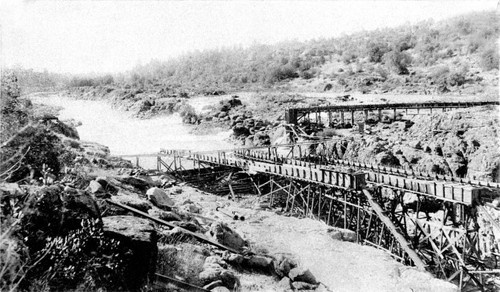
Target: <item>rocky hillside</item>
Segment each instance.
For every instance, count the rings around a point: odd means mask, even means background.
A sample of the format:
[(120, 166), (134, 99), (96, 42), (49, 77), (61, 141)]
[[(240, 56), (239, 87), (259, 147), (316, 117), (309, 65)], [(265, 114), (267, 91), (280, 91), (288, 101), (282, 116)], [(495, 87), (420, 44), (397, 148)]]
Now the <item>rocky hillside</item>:
[(266, 90), (321, 92), (325, 91), (344, 92), (410, 94), (440, 94), (463, 95), (479, 94), (495, 96), (497, 90), (499, 61), (497, 40), (499, 36), (498, 15), (493, 11), (485, 11), (460, 16), (439, 22), (425, 21), (416, 24), (355, 33), (334, 38), (304, 41), (290, 41), (269, 45), (260, 44), (244, 48), (230, 48), (190, 53), (167, 61), (154, 61), (115, 75), (105, 75), (67, 76), (18, 68), (12, 69), (18, 76), (25, 91), (60, 88), (64, 85), (71, 88), (84, 88), (88, 91), (101, 87), (107, 87), (99, 90), (117, 90), (126, 91), (125, 100), (141, 93), (153, 94), (156, 100), (171, 97), (187, 97), (201, 94), (216, 95), (227, 92)]
[[(319, 91), (357, 91), (365, 93), (440, 94), (444, 93), (461, 94), (495, 93), (498, 80), (498, 49), (496, 41), (499, 36), (498, 17), (495, 12), (481, 12), (461, 16), (435, 23), (427, 21), (412, 25), (356, 33), (335, 38), (315, 40), (303, 42), (293, 41), (270, 45), (257, 45), (245, 48), (222, 49), (189, 54), (166, 62), (152, 62), (115, 77), (115, 83), (157, 93), (160, 98), (170, 94), (210, 94), (222, 91), (231, 92), (244, 90), (269, 89)], [(93, 85), (102, 84), (100, 80)]]

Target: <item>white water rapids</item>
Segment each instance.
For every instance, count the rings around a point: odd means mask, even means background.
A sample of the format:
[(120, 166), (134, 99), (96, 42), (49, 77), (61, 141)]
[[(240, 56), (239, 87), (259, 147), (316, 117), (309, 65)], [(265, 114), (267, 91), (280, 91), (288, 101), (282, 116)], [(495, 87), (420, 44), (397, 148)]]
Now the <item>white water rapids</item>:
[[(222, 132), (215, 135), (194, 135), (189, 133), (189, 126), (183, 124), (178, 114), (147, 119), (138, 119), (130, 117), (128, 113), (122, 112), (111, 108), (110, 104), (104, 101), (77, 100), (57, 95), (31, 97), (33, 102), (62, 107), (59, 116), (60, 120), (72, 119), (82, 122), (81, 126), (77, 127), (81, 140), (96, 142), (108, 146), (112, 154), (118, 155), (123, 154), (134, 154), (158, 152), (161, 148), (166, 149), (180, 149), (200, 151), (205, 150), (226, 149), (234, 147), (226, 140), (231, 132)], [(198, 112), (203, 106), (215, 101), (204, 98), (194, 98), (190, 101)]]

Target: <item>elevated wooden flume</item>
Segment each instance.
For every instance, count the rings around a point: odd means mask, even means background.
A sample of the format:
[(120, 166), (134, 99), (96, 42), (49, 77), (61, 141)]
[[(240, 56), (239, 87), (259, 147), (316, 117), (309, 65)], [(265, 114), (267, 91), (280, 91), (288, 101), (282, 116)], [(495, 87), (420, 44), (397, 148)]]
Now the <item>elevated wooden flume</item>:
[[(484, 291), (491, 289), (491, 275), (500, 274), (500, 226), (490, 212), (496, 208), (491, 203), (500, 193), (500, 183), (496, 183), (456, 177), (431, 175), (403, 169), (382, 167), (341, 160), (333, 159), (324, 151), (329, 141), (314, 141), (304, 143), (200, 152), (165, 150), (160, 153), (127, 156), (136, 159), (137, 166), (141, 166), (141, 157), (154, 157), (156, 161), (156, 171), (168, 173), (188, 182), (212, 182), (216, 176), (245, 172), (249, 177), (248, 186), (244, 191), (268, 198), (270, 205), (280, 203), (285, 212), (317, 219), (329, 225), (354, 231), (358, 243), (372, 246), (386, 251), (400, 262), (432, 273), (437, 277), (455, 283), (463, 291), (479, 290)], [(229, 183), (229, 189), (234, 196), (233, 189)]]

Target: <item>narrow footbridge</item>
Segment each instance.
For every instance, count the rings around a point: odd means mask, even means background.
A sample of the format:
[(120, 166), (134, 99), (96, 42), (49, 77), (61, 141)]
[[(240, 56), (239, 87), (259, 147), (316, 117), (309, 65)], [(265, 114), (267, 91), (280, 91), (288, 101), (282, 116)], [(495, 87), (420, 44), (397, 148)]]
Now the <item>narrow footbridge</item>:
[(345, 124), (348, 122), (352, 125), (361, 120), (365, 122), (371, 118), (376, 121), (382, 121), (384, 114), (390, 116), (395, 120), (399, 114), (403, 115), (431, 114), (435, 111), (446, 111), (458, 108), (466, 108), (475, 106), (496, 105), (500, 105), (500, 101), (480, 101), (474, 102), (436, 102), (414, 103), (367, 104), (345, 105), (323, 106), (312, 107), (292, 108), (286, 110), (285, 117), (288, 124), (298, 124), (305, 121), (312, 122), (319, 124), (327, 122), (329, 125), (336, 124)]
[[(200, 152), (169, 150), (154, 154), (134, 155), (137, 165), (141, 166), (140, 159), (150, 157), (156, 159), (155, 171), (166, 172), (192, 183), (200, 182), (213, 183), (216, 178), (244, 173), (249, 177), (250, 190), (273, 206), (281, 206), (284, 211), (297, 215), (314, 218), (334, 227), (348, 229), (355, 232), (357, 242), (384, 250), (403, 263), (432, 273), (437, 277), (453, 282), (465, 291), (471, 289), (488, 290), (493, 275), (500, 274), (499, 229), (491, 202), (500, 194), (500, 184), (471, 179), (432, 175), (408, 170), (379, 167), (352, 162), (332, 159), (316, 149), (321, 142)], [(235, 192), (228, 181), (230, 194)]]

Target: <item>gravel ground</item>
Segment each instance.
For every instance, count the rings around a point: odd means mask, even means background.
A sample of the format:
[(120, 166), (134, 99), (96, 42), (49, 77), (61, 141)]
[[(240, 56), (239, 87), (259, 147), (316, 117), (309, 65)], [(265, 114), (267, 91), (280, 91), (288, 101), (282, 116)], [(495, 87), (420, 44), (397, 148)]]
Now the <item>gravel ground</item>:
[[(300, 265), (310, 269), (317, 279), (332, 291), (456, 291), (456, 286), (444, 281), (433, 278), (431, 274), (419, 271), (413, 268), (404, 266), (393, 259), (386, 252), (370, 247), (332, 239), (329, 232), (331, 228), (321, 222), (309, 218), (302, 219), (280, 215), (272, 210), (264, 210), (256, 208), (255, 196), (243, 198), (236, 202), (220, 197), (204, 193), (187, 186), (183, 186), (183, 193), (172, 197), (179, 203), (187, 199), (197, 203), (203, 208), (201, 212), (204, 216), (226, 222), (233, 228), (242, 234), (250, 243), (252, 249), (258, 252), (274, 255), (284, 253), (297, 259)], [(277, 280), (262, 275), (248, 274), (239, 274), (243, 291), (276, 291)], [(234, 211), (246, 216), (246, 221), (235, 221), (214, 210), (218, 206), (222, 206), (227, 213)]]

